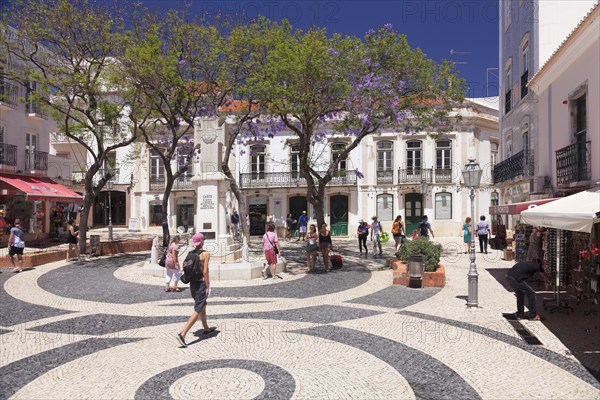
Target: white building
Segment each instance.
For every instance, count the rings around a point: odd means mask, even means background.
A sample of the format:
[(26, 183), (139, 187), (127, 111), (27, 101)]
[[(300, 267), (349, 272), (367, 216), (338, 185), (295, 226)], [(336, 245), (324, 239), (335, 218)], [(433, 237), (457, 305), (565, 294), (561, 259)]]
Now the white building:
[(9, 78), (7, 74), (8, 70), (19, 70), (20, 64), (4, 53), (0, 55), (0, 214), (9, 221), (19, 218), (28, 233), (35, 234), (36, 239), (58, 233), (66, 221), (66, 210), (71, 203), (81, 201), (81, 196), (49, 178), (53, 176), (60, 162), (50, 151), (50, 136), (56, 129), (56, 124), (48, 114), (39, 100), (34, 98), (33, 93), (44, 95), (36, 82), (29, 82), (25, 86)]
[(548, 172), (541, 167), (549, 155), (537, 152), (545, 143), (546, 137), (539, 118), (541, 104), (536, 91), (529, 88), (528, 82), (546, 62), (564, 39), (598, 1), (594, 0), (550, 1), (543, 0), (500, 0), (499, 48), (500, 96), (502, 103), (500, 110), (500, 153), (501, 161), (494, 168), (494, 185), (500, 190), (500, 204), (508, 204), (536, 199), (550, 196), (555, 188), (552, 185)]
[[(428, 216), (436, 236), (457, 236), (464, 220), (470, 214), (469, 191), (461, 185), (461, 171), (469, 157), (474, 157), (484, 170), (481, 188), (477, 191), (476, 214), (487, 214), (488, 207), (494, 200), (490, 170), (497, 157), (498, 136), (497, 98), (466, 100), (463, 107), (457, 111), (462, 117), (448, 134), (436, 140), (424, 133), (414, 135), (390, 131), (384, 131), (368, 137), (339, 165), (339, 172), (325, 188), (325, 217), (334, 235), (354, 237), (359, 219), (368, 220), (377, 214), (388, 232), (396, 215), (402, 215), (409, 230), (415, 229), (424, 214)], [(281, 132), (272, 138), (236, 147), (229, 166), (236, 176), (247, 205), (247, 210), (239, 210), (243, 220), (248, 215), (251, 235), (263, 234), (266, 221), (273, 220), (281, 234), (286, 215), (291, 212), (295, 220), (305, 209), (314, 221), (315, 213), (306, 200), (306, 184), (299, 171), (297, 138), (289, 132)], [(202, 231), (210, 238), (229, 245), (228, 216), (237, 203), (230, 190), (229, 183), (219, 170), (230, 125), (226, 123), (220, 126), (216, 120), (202, 119), (197, 126), (194, 140), (201, 145), (201, 156), (187, 176), (181, 178), (169, 201), (170, 226), (172, 231), (181, 226), (195, 224), (195, 231)], [(161, 204), (164, 188), (164, 170), (158, 159), (142, 145), (134, 179), (132, 213), (137, 229), (144, 230), (161, 222)], [(335, 153), (348, 143), (348, 137), (333, 136), (314, 148), (313, 164), (316, 170), (323, 170)], [(356, 170), (365, 176), (359, 179)]]
[(539, 146), (534, 149), (540, 173), (551, 177), (552, 185), (558, 193), (564, 195), (583, 190), (597, 184), (600, 180), (600, 115), (600, 27), (600, 4), (597, 4), (563, 42), (528, 84), (539, 100)]

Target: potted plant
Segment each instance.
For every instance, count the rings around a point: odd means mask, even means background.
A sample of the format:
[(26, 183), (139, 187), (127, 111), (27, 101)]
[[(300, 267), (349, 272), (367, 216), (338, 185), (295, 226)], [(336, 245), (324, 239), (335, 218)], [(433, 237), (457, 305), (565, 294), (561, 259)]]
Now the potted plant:
[(406, 263), (411, 256), (422, 256), (425, 263), (425, 272), (434, 272), (438, 267), (442, 251), (442, 246), (432, 242), (426, 238), (418, 238), (414, 240), (405, 241), (396, 255), (401, 260)]

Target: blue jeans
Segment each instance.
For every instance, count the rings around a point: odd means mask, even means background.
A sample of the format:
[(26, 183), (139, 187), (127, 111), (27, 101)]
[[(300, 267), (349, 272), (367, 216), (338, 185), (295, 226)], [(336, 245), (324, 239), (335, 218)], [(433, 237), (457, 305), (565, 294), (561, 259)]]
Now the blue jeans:
[(536, 308), (536, 293), (526, 281), (518, 281), (510, 275), (506, 275), (508, 282), (512, 288), (515, 292), (517, 299), (517, 316), (525, 316), (524, 307), (524, 298), (526, 294), (528, 298), (529, 317), (533, 318), (537, 315)]

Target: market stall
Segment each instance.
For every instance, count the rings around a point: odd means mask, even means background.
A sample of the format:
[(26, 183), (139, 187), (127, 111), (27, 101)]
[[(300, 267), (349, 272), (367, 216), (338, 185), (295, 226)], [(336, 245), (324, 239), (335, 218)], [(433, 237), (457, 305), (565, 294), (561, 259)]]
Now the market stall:
[(521, 220), (525, 223), (536, 226), (549, 228), (547, 256), (544, 258), (548, 261), (547, 272), (553, 279), (555, 286), (554, 308), (570, 309), (566, 303), (560, 301), (560, 287), (567, 287), (577, 300), (590, 300), (597, 305), (598, 283), (600, 276), (600, 252), (598, 248), (599, 225), (597, 217), (600, 213), (600, 187), (575, 194), (535, 208), (521, 212)]
[[(489, 206), (489, 212), (492, 217), (497, 216), (496, 221), (510, 221), (509, 216), (517, 216), (519, 219), (516, 225), (506, 230), (507, 234), (503, 247), (497, 249), (504, 250), (503, 259), (510, 261), (514, 259), (518, 261), (526, 260), (529, 249), (529, 240), (533, 231), (533, 225), (523, 224), (520, 218), (521, 213), (549, 203), (554, 202), (558, 198), (548, 198), (524, 202), (501, 205)], [(499, 230), (494, 225), (494, 233)]]

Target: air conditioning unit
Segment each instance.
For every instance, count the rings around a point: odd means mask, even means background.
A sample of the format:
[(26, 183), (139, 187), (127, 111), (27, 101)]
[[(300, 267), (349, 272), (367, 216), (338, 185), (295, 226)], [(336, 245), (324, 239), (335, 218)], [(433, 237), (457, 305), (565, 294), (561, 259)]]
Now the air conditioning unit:
[(551, 182), (550, 177), (548, 176), (536, 176), (532, 179), (531, 184), (531, 192), (532, 194), (541, 193), (545, 193), (550, 188)]

